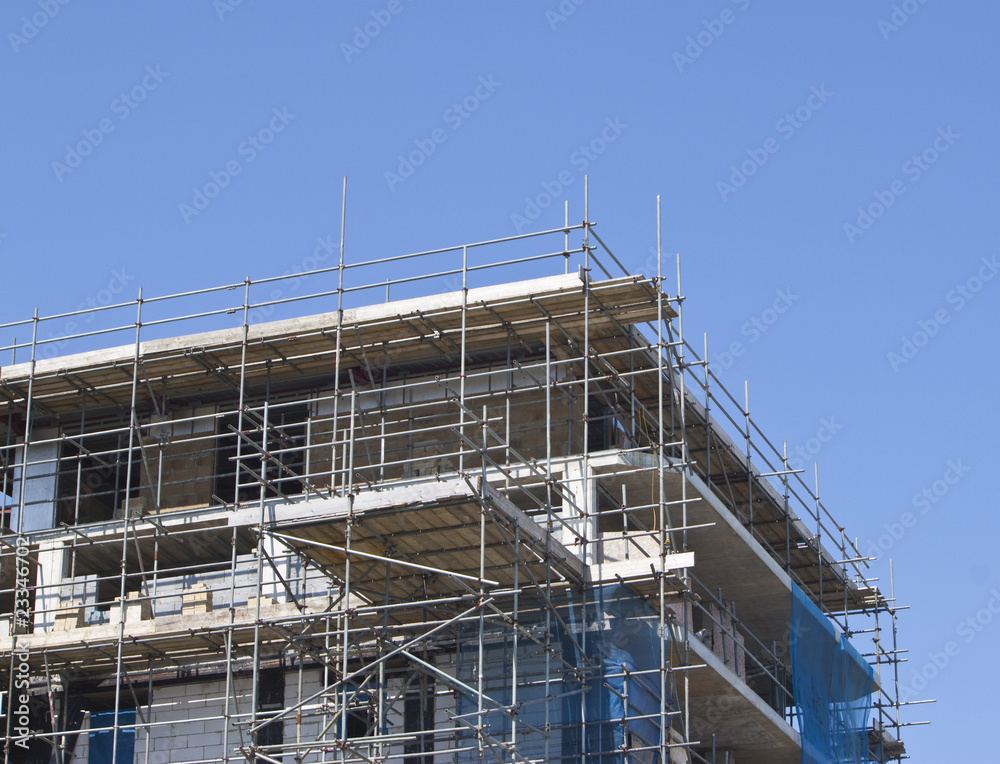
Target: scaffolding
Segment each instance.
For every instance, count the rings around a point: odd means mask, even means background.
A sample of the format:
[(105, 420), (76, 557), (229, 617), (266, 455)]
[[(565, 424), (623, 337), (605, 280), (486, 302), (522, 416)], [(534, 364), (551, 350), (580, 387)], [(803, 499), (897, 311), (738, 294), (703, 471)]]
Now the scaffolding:
[[(0, 548), (0, 609), (10, 636), (0, 655), (6, 761), (365, 762), (790, 762), (803, 760), (802, 698), (794, 692), (789, 594), (797, 586), (842, 636), (872, 635), (872, 719), (859, 733), (879, 762), (902, 758), (896, 604), (874, 585), (864, 556), (795, 468), (724, 386), (684, 337), (679, 258), (673, 295), (659, 254), (654, 275), (631, 275), (587, 220), (571, 225), (562, 228), (424, 252), (347, 262), (342, 237), (338, 263), (304, 273), (134, 301), (0, 325), (17, 339), (0, 350), (12, 363), (0, 369), (0, 467), (4, 520)], [(303, 283), (337, 286), (299, 295)]]

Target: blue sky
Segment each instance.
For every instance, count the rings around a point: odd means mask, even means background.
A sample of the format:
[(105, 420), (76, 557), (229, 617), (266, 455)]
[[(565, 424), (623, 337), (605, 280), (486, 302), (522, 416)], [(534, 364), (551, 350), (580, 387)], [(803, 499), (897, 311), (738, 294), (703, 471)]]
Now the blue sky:
[[(664, 250), (683, 257), (686, 337), (699, 348), (707, 335), (714, 371), (738, 397), (749, 379), (751, 413), (773, 440), (820, 462), (820, 496), (866, 551), (883, 542), (875, 569), (888, 589), (888, 557), (894, 558), (902, 642), (911, 651), (901, 677), (930, 676), (919, 695), (939, 700), (908, 712), (909, 721), (933, 720), (906, 736), (914, 761), (949, 758), (958, 740), (964, 760), (994, 758), (994, 745), (968, 731), (991, 727), (1000, 662), (1000, 624), (988, 608), (999, 590), (997, 502), (990, 475), (997, 462), (996, 349), (1000, 153), (997, 141), (1000, 6), (990, 2), (884, 1), (844, 4), (784, 1), (459, 3), (373, 2), (84, 2), (80, 0), (6, 0), (0, 7), (0, 257), (4, 284), (0, 324), (138, 296), (159, 295), (277, 275), (332, 258), (322, 243), (339, 239), (342, 178), (348, 177), (347, 258), (356, 261), (559, 226), (567, 198), (572, 221), (582, 219), (584, 173), (589, 175), (591, 220), (628, 268), (643, 271), (656, 240), (655, 198), (662, 196)], [(421, 163), (407, 173), (404, 161), (416, 152)]]

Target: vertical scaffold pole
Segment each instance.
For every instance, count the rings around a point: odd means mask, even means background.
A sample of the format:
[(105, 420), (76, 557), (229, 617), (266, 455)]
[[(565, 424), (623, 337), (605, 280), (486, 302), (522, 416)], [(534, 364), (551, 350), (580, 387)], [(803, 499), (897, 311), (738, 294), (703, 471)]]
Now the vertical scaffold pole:
[[(520, 590), (520, 570), (522, 562), (520, 558), (520, 524), (516, 523), (514, 529), (514, 561), (513, 608), (512, 617), (515, 628), (512, 629), (511, 674), (511, 707), (516, 709), (518, 705), (518, 659), (520, 614), (519, 610)], [(516, 757), (517, 747), (517, 715), (511, 717), (510, 750)]]
[(818, 466), (818, 462), (814, 462), (815, 496), (814, 494), (817, 532), (816, 539), (816, 547), (818, 563), (818, 603), (821, 611), (825, 610), (823, 591), (823, 566), (822, 543), (821, 507), (819, 489)]
[(753, 484), (752, 475), (751, 452), (751, 421), (749, 409), (749, 387), (748, 380), (745, 380), (744, 386), (745, 396), (745, 406), (744, 410), (745, 424), (745, 440), (746, 462), (745, 468), (747, 472), (747, 496), (748, 506), (747, 510), (750, 535), (755, 534), (754, 527)]
[(554, 521), (552, 503), (552, 477), (551, 400), (553, 384), (551, 358), (551, 320), (545, 320), (545, 373), (546, 377), (545, 398), (546, 498), (546, 563), (545, 596), (547, 602), (545, 628), (545, 695), (546, 701), (544, 706), (545, 720), (545, 761), (551, 761), (550, 753), (551, 707), (552, 700), (551, 681), (551, 668), (552, 592), (551, 588), (552, 572), (550, 561), (552, 557), (552, 536), (554, 532)]
[(657, 441), (655, 450), (659, 491), (657, 511), (657, 526), (659, 530), (659, 552), (658, 556), (660, 568), (658, 577), (660, 656), (660, 744), (659, 761), (669, 761), (669, 745), (670, 739), (666, 701), (668, 690), (668, 673), (670, 669), (670, 652), (667, 621), (665, 609), (666, 583), (663, 575), (668, 541), (665, 487), (665, 444), (664, 411), (663, 324), (664, 318), (662, 280), (662, 235), (661, 198), (658, 194), (656, 201), (657, 273), (656, 277), (657, 335), (656, 357), (657, 361)]
[[(28, 388), (25, 404), (25, 428), (21, 455), (20, 484), (18, 488), (18, 520), (14, 531), (19, 536), (23, 535), (24, 523), (27, 466), (28, 462), (28, 452), (31, 439), (32, 418), (38, 326), (38, 309), (36, 308), (33, 315), (33, 321)], [(17, 635), (23, 631), (19, 627), (15, 613), (11, 633), (11, 666), (7, 696), (8, 702), (12, 704), (14, 695), (15, 664), (17, 660)], [(8, 713), (6, 719), (6, 733), (7, 743), (4, 747), (4, 764), (9, 764), (11, 749), (10, 741), (14, 720), (14, 713)], [(24, 624), (24, 633), (28, 633), (28, 624)], [(15, 338), (12, 354), (17, 351)]]
[[(583, 284), (584, 296), (584, 314), (583, 339), (581, 348), (583, 369), (583, 460), (581, 480), (584, 495), (578, 499), (578, 504), (583, 507), (585, 515), (580, 525), (583, 539), (583, 558), (586, 563), (590, 561), (595, 540), (590, 538), (590, 527), (592, 514), (595, 509), (590, 503), (591, 489), (590, 464), (590, 334), (590, 277), (591, 267), (589, 237), (589, 176), (585, 175), (584, 182), (584, 233), (583, 238), (584, 260)], [(586, 604), (584, 600), (584, 617), (586, 617)]]
[(244, 281), (243, 317), (241, 349), (240, 380), (238, 395), (236, 446), (236, 454), (234, 466), (235, 474), (235, 484), (233, 502), (234, 511), (240, 504), (240, 482), (242, 462), (242, 434), (244, 430), (245, 384), (246, 363), (249, 331), (249, 312), (251, 279), (247, 276)]
[(712, 485), (712, 473), (711, 469), (712, 461), (712, 455), (711, 410), (710, 377), (708, 346), (708, 341), (707, 332), (704, 335), (704, 354), (703, 358), (704, 368), (705, 404), (704, 404), (706, 451), (706, 483), (711, 490)]
[(894, 571), (893, 560), (890, 556), (889, 562), (890, 576), (890, 600), (892, 604), (888, 610), (892, 622), (893, 638), (893, 646), (892, 657), (894, 677), (894, 690), (895, 732), (897, 740), (901, 740), (900, 706), (899, 677), (899, 656), (897, 640), (897, 624), (894, 587)]
[(238, 529), (235, 525), (232, 530), (231, 543), (229, 605), (228, 626), (225, 633), (226, 663), (225, 694), (223, 708), (222, 740), (223, 762), (229, 762), (229, 735), (231, 719), (230, 706), (234, 687), (233, 664), (233, 649), (237, 568), (237, 537)]
[[(256, 600), (254, 623), (254, 637), (250, 718), (252, 728), (257, 726), (258, 701), (259, 697), (261, 648), (261, 609), (263, 596), (264, 546), (266, 511), (266, 471), (270, 414), (269, 401), (269, 384), (268, 393), (265, 397), (263, 412), (262, 437), (262, 446), (258, 505), (259, 509), (259, 522), (257, 530), (258, 541), (257, 545)], [(257, 747), (256, 740), (251, 740), (251, 750), (255, 752)]]
[(335, 336), (334, 382), (333, 419), (331, 442), (331, 459), (330, 488), (331, 494), (336, 494), (337, 468), (337, 446), (340, 393), (341, 349), (343, 318), (343, 294), (345, 275), (345, 264), (344, 253), (345, 241), (347, 176), (343, 178), (342, 208), (339, 254), (337, 298), (337, 314)]
[(459, 430), (461, 434), (459, 441), (458, 469), (460, 474), (464, 472), (464, 467), (465, 405), (467, 337), (467, 311), (468, 289), (467, 279), (468, 267), (468, 255), (467, 246), (462, 247), (462, 291), (460, 368), (459, 391), (461, 405), (459, 409)]
[[(682, 288), (681, 255), (676, 253), (678, 333), (677, 340), (678, 356), (677, 356), (680, 433), (682, 470), (681, 491), (682, 552), (688, 550), (688, 484), (691, 473), (686, 423), (686, 402), (685, 357), (683, 311), (684, 298)], [(689, 672), (684, 670), (684, 742), (690, 742), (690, 681)], [(690, 571), (685, 568), (682, 575), (685, 585), (690, 587)], [(690, 665), (690, 658), (686, 654), (685, 665)]]
[(487, 432), (488, 420), (488, 409), (484, 403), (482, 411), (481, 442), (482, 451), (481, 456), (482, 460), (479, 505), (480, 509), (479, 530), (479, 576), (477, 602), (478, 611), (477, 690), (477, 721), (476, 725), (479, 759), (484, 760), (484, 717), (485, 653), (485, 587), (486, 505), (482, 494), (485, 490), (487, 477), (487, 462), (488, 436)]
[[(584, 210), (583, 233), (584, 266), (583, 273), (584, 307), (584, 323), (581, 347), (583, 370), (583, 462), (581, 470), (581, 483), (583, 495), (577, 498), (578, 506), (582, 506), (584, 513), (583, 521), (578, 525), (583, 540), (582, 555), (585, 565), (589, 560), (592, 540), (589, 533), (590, 516), (594, 508), (590, 504), (591, 487), (589, 446), (590, 442), (590, 409), (589, 404), (590, 394), (589, 383), (590, 359), (589, 355), (590, 275), (591, 271), (589, 237), (590, 228), (589, 213), (589, 175), (584, 176)], [(580, 644), (583, 650), (583, 660), (585, 664), (589, 663), (587, 648), (587, 596), (580, 597), (581, 626)], [(585, 694), (581, 694), (581, 699), (583, 730), (586, 730), (588, 719), (585, 700)], [(585, 732), (580, 738), (583, 743), (582, 752), (585, 758), (589, 752)]]
[(564, 273), (568, 274), (570, 257), (569, 250), (569, 204), (568, 200), (565, 200), (564, 205), (564, 223), (565, 227), (564, 240)]
[[(687, 436), (686, 419), (685, 347), (684, 340), (683, 307), (684, 298), (682, 291), (681, 266), (681, 256), (678, 252), (676, 256), (678, 332), (676, 346), (678, 350), (677, 359), (679, 398), (680, 433), (682, 468), (685, 479), (681, 481), (682, 547), (682, 551), (688, 551), (688, 507), (687, 502), (688, 482), (687, 478), (690, 474), (690, 456)], [(688, 576), (688, 570), (684, 569), (683, 577), (687, 580)]]
[[(24, 516), (26, 508), (26, 479), (28, 463), (28, 453), (31, 442), (33, 422), (33, 399), (36, 365), (37, 334), (39, 321), (37, 307), (34, 312), (30, 359), (30, 365), (28, 391), (25, 405), (26, 409), (25, 418), (24, 441), (21, 451), (21, 464), (18, 506), (18, 520), (15, 532), (20, 536), (24, 531)], [(8, 718), (9, 723), (13, 715)], [(12, 693), (7, 697), (12, 698)], [(13, 670), (11, 676), (13, 681)]]
[(782, 477), (783, 489), (783, 504), (785, 527), (785, 572), (789, 573), (791, 569), (791, 523), (790, 516), (791, 514), (789, 496), (789, 466), (787, 454), (787, 439), (783, 443), (782, 461), (783, 469)]
[(136, 408), (136, 400), (139, 372), (140, 342), (142, 302), (142, 289), (140, 288), (137, 300), (130, 406), (129, 444), (127, 449), (126, 488), (124, 501), (121, 568), (119, 592), (119, 619), (117, 640), (116, 673), (112, 751), (112, 761), (116, 761), (119, 733), (119, 718), (123, 672), (123, 655), (126, 608), (127, 555), (130, 523), (134, 525), (131, 519), (131, 508), (130, 499), (132, 488), (132, 471), (134, 442), (139, 430)]
[[(354, 511), (353, 469), (357, 396), (356, 390), (352, 390), (350, 396), (350, 413), (346, 472), (344, 484), (348, 501), (348, 514), (345, 530), (345, 562), (344, 599), (342, 609), (342, 641), (341, 679), (348, 676), (351, 615), (351, 564), (353, 537), (353, 528), (355, 520)], [(341, 687), (340, 728), (340, 741), (348, 740), (348, 732), (350, 688), (347, 682), (343, 682)], [(341, 749), (341, 760), (346, 762), (347, 752), (346, 747)]]

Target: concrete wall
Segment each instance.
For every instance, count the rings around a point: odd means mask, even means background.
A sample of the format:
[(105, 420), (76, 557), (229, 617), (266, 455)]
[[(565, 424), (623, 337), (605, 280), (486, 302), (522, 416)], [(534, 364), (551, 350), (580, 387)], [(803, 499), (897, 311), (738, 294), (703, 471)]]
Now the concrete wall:
[[(149, 598), (143, 598), (144, 619), (180, 615), (185, 612), (185, 598), (189, 607), (199, 601), (207, 601), (211, 606), (205, 609), (197, 608), (195, 612), (247, 606), (248, 600), (257, 596), (258, 563), (254, 555), (243, 555), (237, 559), (235, 581), (230, 569), (169, 576), (159, 575), (154, 584), (151, 575), (149, 581)], [(64, 575), (65, 555), (62, 546), (48, 546), (39, 552), (39, 583), (53, 588), (38, 589), (36, 595), (35, 630), (69, 629), (92, 624), (116, 622), (118, 615), (116, 607), (104, 602), (98, 610), (98, 592), (95, 576), (68, 577)], [(304, 567), (297, 557), (283, 556), (273, 548), (268, 550), (292, 592), (299, 599), (325, 596), (329, 589), (328, 579), (314, 568)], [(265, 561), (260, 595), (279, 603), (291, 601), (289, 595), (272, 567)], [(269, 545), (278, 546), (274, 540), (269, 539)], [(82, 617), (75, 617), (82, 610)]]
[(161, 511), (178, 508), (210, 505), (212, 501), (216, 461), (215, 456), (215, 440), (210, 437), (216, 432), (215, 406), (185, 408), (171, 413), (171, 419), (147, 430), (143, 442), (148, 469), (141, 469), (141, 496), (158, 505)]
[[(150, 719), (153, 724), (148, 733), (151, 764), (201, 760), (220, 761), (226, 753), (222, 743), (224, 722), (221, 718), (225, 704), (225, 681), (220, 679), (206, 682), (194, 682), (154, 688)], [(239, 712), (248, 713), (253, 690), (250, 677), (236, 677), (233, 695), (239, 706)], [(136, 762), (142, 762), (147, 743), (147, 731), (140, 731), (136, 737)], [(230, 751), (240, 741), (240, 732), (230, 723), (228, 730)], [(236, 709), (231, 702), (230, 712), (236, 714)]]
[(745, 638), (735, 629), (731, 612), (728, 608), (722, 609), (714, 602), (709, 602), (708, 607), (711, 617), (710, 629), (712, 633), (711, 643), (713, 652), (719, 658), (742, 680), (746, 681), (746, 667)]
[[(385, 392), (360, 388), (354, 399), (354, 448), (355, 482), (363, 482), (427, 476), (459, 469), (458, 451), (472, 448), (453, 431), (462, 421), (461, 409), (446, 399), (457, 397), (461, 386), (458, 377), (430, 377), (391, 384)], [(550, 438), (554, 457), (583, 451), (582, 407), (557, 390), (553, 390), (550, 403), (551, 426), (546, 428), (546, 391), (538, 386), (543, 374), (501, 370), (466, 380), (465, 390), (469, 408), (479, 417), (485, 402), (493, 430), (523, 457), (541, 459), (546, 456), (546, 437)], [(343, 395), (337, 403), (337, 414), (334, 420), (334, 400), (325, 396), (314, 402), (309, 430), (311, 447), (308, 455), (309, 481), (319, 488), (329, 487), (331, 468), (343, 469), (349, 456), (346, 444), (331, 445), (335, 420), (338, 441), (347, 441), (351, 427), (351, 395)], [(482, 432), (466, 415), (464, 434), (478, 446), (482, 441)], [(491, 438), (488, 442), (491, 457), (501, 463), (514, 459)], [(555, 368), (554, 379), (559, 379), (560, 368)]]
[[(151, 724), (148, 730), (142, 728), (136, 732), (134, 761), (138, 764), (146, 762), (147, 747), (149, 764), (204, 761), (221, 761), (226, 754), (222, 741), (225, 724), (222, 718), (225, 707), (225, 679), (220, 678), (206, 681), (194, 681), (154, 687), (151, 704), (142, 706), (141, 710)], [(302, 752), (319, 737), (331, 718), (323, 706), (324, 696), (301, 706), (300, 713), (289, 713), (282, 723), (284, 744), (299, 744)], [(231, 761), (239, 759), (233, 752), (243, 739), (235, 722), (247, 720), (252, 702), (252, 676), (235, 677), (230, 704), (231, 722), (228, 727), (228, 748)], [(284, 678), (284, 702), (287, 709), (323, 689), (323, 670), (309, 667), (300, 674), (297, 669), (286, 671)], [(435, 725), (444, 729), (452, 727), (451, 716), (455, 711), (454, 693), (439, 681), (435, 686)], [(389, 707), (390, 733), (403, 733), (403, 700), (399, 699)], [(443, 753), (455, 747), (455, 736), (444, 735), (436, 742), (436, 750), (442, 752), (435, 760), (443, 763), (453, 761), (454, 755)], [(80, 736), (74, 754), (74, 761), (86, 762), (88, 758), (88, 731), (85, 727)], [(406, 754), (403, 743), (389, 745), (381, 754), (390, 760), (401, 761)], [(332, 761), (330, 751), (314, 750), (303, 756), (302, 762)], [(402, 698), (404, 678), (390, 678), (388, 697)], [(326, 732), (324, 748), (329, 749), (340, 734), (338, 727)], [(444, 658), (439, 665), (450, 673), (454, 673), (454, 659)], [(375, 748), (358, 739), (354, 742), (367, 754), (376, 754)]]
[[(332, 472), (345, 469), (349, 456), (348, 440), (353, 416), (355, 481), (362, 484), (402, 478), (420, 478), (459, 469), (458, 451), (473, 448), (455, 433), (463, 417), (460, 409), (446, 399), (457, 397), (462, 383), (457, 376), (430, 376), (391, 383), (384, 392), (361, 384), (354, 394), (342, 389), (335, 411), (332, 391), (321, 392), (310, 404), (308, 418), (295, 431), (304, 443), (301, 456), (309, 484), (321, 491), (330, 487)], [(219, 443), (230, 443), (234, 436), (221, 430), (216, 405), (177, 409), (168, 418), (144, 428), (143, 447), (145, 459), (133, 477), (133, 485), (139, 485), (139, 497), (131, 502), (145, 513), (158, 506), (161, 511), (208, 506), (214, 502)], [(467, 377), (464, 390), (469, 408), (481, 417), (485, 403), (491, 426), (503, 441), (524, 458), (544, 459), (550, 441), (552, 455), (557, 457), (584, 451), (583, 399), (572, 399), (562, 388), (550, 387), (547, 419), (544, 371), (528, 372), (500, 370)], [(26, 513), (30, 529), (54, 526), (58, 443), (29, 446), (31, 460), (47, 462), (30, 467), (24, 486), (31, 511)], [(107, 508), (88, 508), (86, 495), (81, 498), (81, 521), (106, 520)], [(517, 458), (491, 438), (488, 444), (491, 458), (502, 464)], [(478, 447), (482, 440), (481, 430), (466, 417), (464, 433)], [(565, 381), (565, 364), (553, 364), (551, 382)], [(267, 477), (289, 479), (270, 464)], [(340, 486), (346, 478), (342, 473), (335, 478)], [(338, 444), (332, 443), (335, 423)], [(476, 459), (476, 455), (468, 455), (464, 464)], [(253, 478), (243, 474), (243, 483)], [(292, 453), (286, 461), (300, 456)]]

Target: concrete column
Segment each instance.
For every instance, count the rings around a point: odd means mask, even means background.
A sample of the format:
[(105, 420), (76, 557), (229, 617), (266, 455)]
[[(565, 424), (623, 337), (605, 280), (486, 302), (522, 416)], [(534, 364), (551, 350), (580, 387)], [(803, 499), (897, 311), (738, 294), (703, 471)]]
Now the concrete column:
[[(586, 550), (566, 528), (562, 530), (562, 543), (575, 553), (589, 566), (595, 562), (596, 543), (598, 538), (598, 525), (595, 513), (597, 505), (597, 484), (588, 459), (583, 457), (567, 463), (564, 477), (563, 488), (575, 502), (576, 507), (564, 506), (559, 513), (566, 520), (567, 525), (587, 540)], [(585, 513), (584, 517), (580, 516), (578, 509)]]
[(273, 538), (267, 537), (264, 541), (264, 549), (275, 563), (274, 567), (265, 559), (262, 565), (261, 590), (262, 596), (265, 600), (269, 599), (275, 602), (288, 602), (289, 598), (286, 590), (281, 581), (281, 577), (294, 589), (296, 584), (291, 565), (292, 560), (287, 557), (287, 549)]
[[(34, 609), (34, 623), (35, 631), (50, 631), (54, 629), (57, 615), (62, 604), (61, 599), (62, 585), (64, 578), (66, 561), (65, 548), (61, 542), (48, 542), (41, 544), (37, 552), (38, 560)], [(66, 605), (70, 606), (70, 595), (68, 591)]]

